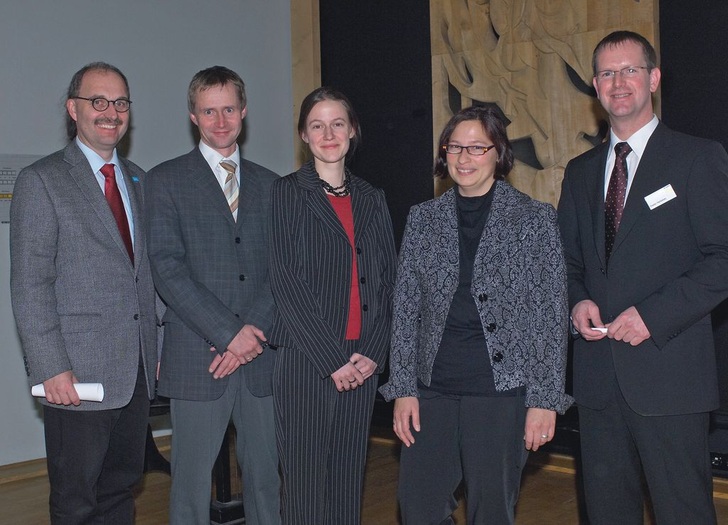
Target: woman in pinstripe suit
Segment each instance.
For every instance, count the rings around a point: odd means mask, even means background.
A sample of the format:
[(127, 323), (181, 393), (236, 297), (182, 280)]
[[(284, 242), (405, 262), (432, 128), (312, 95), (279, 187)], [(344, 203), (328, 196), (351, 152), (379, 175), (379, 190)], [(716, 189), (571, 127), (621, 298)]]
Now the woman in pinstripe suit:
[(391, 306), (396, 259), (391, 223), (383, 193), (349, 172), (345, 165), (360, 138), (359, 122), (345, 95), (326, 87), (317, 89), (304, 99), (297, 130), (310, 149), (314, 160), (273, 184), (270, 270), (271, 288), (279, 311), (270, 337), (279, 347), (274, 376), (276, 431), (283, 480), (282, 513), (283, 524), (316, 525), (357, 525), (360, 521), (361, 496), (369, 428), (379, 373), (384, 365), (389, 341)]

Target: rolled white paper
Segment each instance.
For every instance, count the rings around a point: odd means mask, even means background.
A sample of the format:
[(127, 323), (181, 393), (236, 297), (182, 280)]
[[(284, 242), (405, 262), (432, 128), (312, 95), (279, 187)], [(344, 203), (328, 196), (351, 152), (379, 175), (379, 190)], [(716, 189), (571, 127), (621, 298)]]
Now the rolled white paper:
[[(99, 402), (103, 401), (104, 395), (104, 389), (102, 383), (77, 383), (73, 385), (82, 401), (90, 401)], [(36, 397), (45, 397), (44, 385), (42, 384), (34, 385), (31, 389), (31, 394)]]

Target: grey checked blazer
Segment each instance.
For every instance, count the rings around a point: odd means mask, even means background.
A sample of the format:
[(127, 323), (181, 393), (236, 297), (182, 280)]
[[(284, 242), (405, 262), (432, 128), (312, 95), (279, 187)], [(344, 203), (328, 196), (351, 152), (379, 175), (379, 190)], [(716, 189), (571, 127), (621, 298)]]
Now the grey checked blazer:
[[(219, 398), (226, 389), (228, 378), (214, 379), (207, 369), (214, 356), (210, 349), (213, 345), (221, 354), (245, 323), (255, 325), (267, 334), (272, 322), (274, 307), (268, 279), (268, 230), (270, 185), (279, 178), (273, 172), (244, 159), (240, 161), (241, 180), (237, 223), (233, 218), (217, 178), (196, 146), (190, 153), (161, 164), (150, 171), (146, 190), (149, 204), (149, 246), (155, 286), (168, 307), (163, 319), (165, 333), (160, 367), (159, 394), (176, 399), (211, 400)], [(260, 357), (241, 368), (250, 391), (258, 397), (272, 394), (271, 378), (275, 352), (267, 348)]]
[[(552, 206), (534, 200), (502, 181), (496, 181), (492, 206), (475, 257), (471, 293), (480, 315), (492, 365), (496, 388), (500, 391), (521, 386), (526, 386), (526, 406), (549, 409), (563, 413), (571, 403), (571, 398), (564, 394), (567, 347), (567, 298), (565, 265), (555, 212)], [(395, 293), (389, 382), (379, 389), (387, 400), (418, 395), (417, 380), (429, 386), (434, 361), (439, 348), (450, 306), (459, 281), (459, 239), (454, 187), (439, 198), (411, 207), (402, 244)]]
[(103, 410), (123, 407), (131, 398), (137, 378), (140, 348), (144, 359), (149, 395), (153, 395), (157, 357), (156, 342), (155, 296), (146, 249), (142, 183), (145, 173), (130, 161), (120, 159), (133, 217), (135, 261), (132, 265), (105, 197), (87, 160), (74, 141), (64, 149), (40, 160), (22, 171), (16, 181), (11, 207), (10, 243), (11, 249), (11, 294), (16, 323), (25, 357), (29, 384), (36, 384), (70, 369), (81, 382), (101, 382), (106, 390), (103, 403), (83, 402), (79, 407), (52, 405), (67, 410)]

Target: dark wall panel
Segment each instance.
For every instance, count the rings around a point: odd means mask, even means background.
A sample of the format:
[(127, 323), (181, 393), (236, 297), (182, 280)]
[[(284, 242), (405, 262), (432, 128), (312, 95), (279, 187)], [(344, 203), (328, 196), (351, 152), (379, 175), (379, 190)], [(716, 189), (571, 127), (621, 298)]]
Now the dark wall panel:
[(385, 191), (391, 212), (398, 246), (410, 206), (433, 197), (432, 165), (433, 157), (432, 147), (431, 70), (429, 26), (429, 4), (423, 0), (399, 0), (395, 2), (378, 0), (320, 0), (322, 84), (337, 87), (351, 99), (361, 120), (364, 142), (352, 162), (353, 172)]

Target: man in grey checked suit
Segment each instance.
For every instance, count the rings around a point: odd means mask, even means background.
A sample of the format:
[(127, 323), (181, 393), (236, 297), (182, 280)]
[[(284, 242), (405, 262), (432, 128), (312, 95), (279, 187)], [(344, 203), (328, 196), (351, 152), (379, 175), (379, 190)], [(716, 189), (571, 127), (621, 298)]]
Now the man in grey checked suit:
[(237, 457), (243, 473), (243, 500), (247, 525), (273, 525), (280, 522), (278, 462), (273, 424), (272, 373), (275, 351), (267, 345), (266, 336), (275, 309), (268, 281), (268, 226), (270, 185), (278, 177), (270, 171), (241, 158), (237, 141), (247, 109), (243, 81), (235, 72), (218, 65), (196, 73), (188, 89), (189, 117), (199, 130), (200, 144), (187, 154), (164, 163), (150, 171), (146, 196), (150, 204), (150, 255), (156, 288), (168, 307), (164, 317), (165, 337), (160, 367), (159, 393), (171, 398), (172, 437), (172, 485), (170, 497), (170, 524), (209, 524), (211, 471), (231, 417), (237, 432)]
[[(17, 177), (11, 208), (10, 242), (11, 256), (11, 298), (31, 386), (43, 382), (46, 395), (43, 408), (50, 493), (50, 515), (53, 524), (104, 523), (132, 524), (134, 520), (133, 487), (142, 475), (149, 402), (153, 394), (157, 360), (156, 347), (155, 296), (145, 244), (142, 183), (144, 174), (140, 168), (119, 156), (115, 147), (128, 129), (130, 104), (128, 82), (120, 70), (106, 63), (92, 63), (79, 70), (71, 81), (66, 102), (70, 143), (63, 149), (25, 168)], [(102, 382), (106, 394), (102, 402), (81, 401), (72, 384), (79, 382)]]

